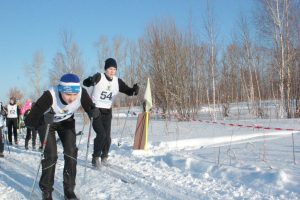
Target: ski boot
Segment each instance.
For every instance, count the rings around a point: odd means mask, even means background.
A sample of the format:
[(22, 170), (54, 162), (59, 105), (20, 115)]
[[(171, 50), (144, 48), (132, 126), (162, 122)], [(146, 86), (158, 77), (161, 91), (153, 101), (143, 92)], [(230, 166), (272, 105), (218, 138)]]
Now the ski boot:
[(28, 150), (28, 140), (25, 140), (25, 149)]
[(71, 193), (65, 193), (65, 198), (64, 196), (65, 200), (79, 200), (79, 197), (78, 199), (74, 192)]
[(100, 164), (99, 157), (93, 157), (92, 160), (92, 165), (97, 168), (100, 168)]
[(4, 157), (4, 156), (3, 152), (0, 152), (0, 157)]
[(101, 164), (107, 166), (108, 164), (108, 156), (103, 156), (105, 157), (101, 157)]
[(43, 191), (42, 194), (42, 200), (53, 200), (52, 197), (52, 193), (47, 191)]
[(73, 187), (69, 188), (64, 188), (64, 196), (65, 200), (79, 200), (79, 197), (78, 199), (74, 192), (74, 189), (72, 189)]

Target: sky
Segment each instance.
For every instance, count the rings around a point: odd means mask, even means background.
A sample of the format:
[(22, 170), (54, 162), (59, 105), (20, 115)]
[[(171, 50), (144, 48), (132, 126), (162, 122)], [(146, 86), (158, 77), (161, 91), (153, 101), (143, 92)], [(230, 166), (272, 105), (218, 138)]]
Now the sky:
[[(200, 35), (203, 34), (203, 19), (206, 7), (206, 0), (91, 0), (86, 1), (78, 0), (0, 0), (0, 68), (1, 72), (0, 87), (0, 101), (7, 102), (9, 90), (14, 87), (18, 88), (28, 96), (32, 90), (29, 83), (28, 77), (26, 77), (24, 67), (32, 62), (32, 58), (35, 52), (42, 51), (45, 57), (44, 68), (44, 76), (43, 81), (48, 83), (49, 79), (47, 73), (52, 66), (52, 60), (57, 52), (61, 51), (62, 47), (61, 42), (61, 33), (65, 31), (72, 33), (73, 39), (79, 46), (86, 69), (85, 70), (88, 75), (94, 74), (97, 61), (94, 44), (101, 36), (105, 36), (111, 39), (120, 36), (135, 41), (144, 34), (145, 29), (149, 23), (171, 17), (181, 29), (188, 26), (189, 19), (192, 18), (195, 29)], [(241, 13), (250, 13), (253, 6), (253, 0), (213, 0), (213, 5), (216, 15), (218, 27), (221, 34), (220, 40), (225, 41), (230, 40), (230, 36), (236, 25), (237, 18)]]

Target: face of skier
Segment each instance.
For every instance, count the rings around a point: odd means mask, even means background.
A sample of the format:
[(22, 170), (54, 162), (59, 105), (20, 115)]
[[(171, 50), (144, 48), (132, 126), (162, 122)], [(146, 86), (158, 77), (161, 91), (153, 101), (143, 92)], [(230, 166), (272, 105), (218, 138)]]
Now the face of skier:
[(68, 104), (69, 104), (76, 100), (78, 96), (78, 93), (66, 93), (62, 92), (61, 95), (64, 101)]
[(10, 103), (11, 105), (15, 104), (15, 100), (12, 98), (10, 98)]
[(116, 73), (117, 69), (114, 67), (110, 67), (106, 69), (106, 72), (105, 72), (108, 77), (112, 79), (113, 77)]

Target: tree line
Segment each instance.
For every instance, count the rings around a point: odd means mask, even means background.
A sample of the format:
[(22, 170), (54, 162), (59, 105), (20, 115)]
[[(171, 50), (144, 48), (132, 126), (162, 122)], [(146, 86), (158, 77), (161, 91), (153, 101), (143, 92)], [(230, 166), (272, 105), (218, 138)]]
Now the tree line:
[[(111, 40), (101, 35), (94, 45), (97, 56), (95, 71), (103, 71), (104, 60), (109, 57), (114, 57), (119, 62), (118, 75), (130, 85), (137, 82), (144, 88), (148, 77), (150, 77), (154, 106), (167, 114), (177, 113), (183, 118), (189, 118), (197, 116), (200, 108), (204, 105), (208, 105), (211, 109), (211, 118), (216, 119), (215, 109), (220, 109), (225, 117), (230, 114), (230, 103), (247, 102), (249, 113), (261, 117), (266, 116), (264, 100), (273, 100), (277, 106), (276, 112), (278, 117), (299, 117), (299, 96), (300, 90), (298, 82), (300, 75), (299, 55), (300, 33), (300, 0), (255, 0), (255, 9), (250, 17), (241, 14), (237, 20), (235, 29), (229, 42), (225, 44), (220, 44), (222, 34), (218, 29), (218, 23), (213, 6), (208, 5), (203, 19), (191, 19), (183, 30), (176, 25), (173, 19), (169, 18), (148, 24), (143, 35), (135, 41), (128, 40), (122, 37), (116, 37)], [(50, 73), (49, 85), (56, 84), (62, 73), (71, 72), (78, 74), (81, 78), (86, 77), (86, 68), (79, 46), (73, 38), (71, 33), (62, 32), (62, 49), (53, 57)], [(44, 68), (44, 55), (40, 50), (33, 54), (31, 63), (24, 66), (28, 78), (34, 89), (32, 99), (38, 98), (46, 87), (42, 82), (42, 72)], [(124, 106), (128, 104), (129, 99), (121, 95), (115, 105)], [(10, 94), (24, 95), (16, 88), (12, 88)], [(195, 30), (199, 25), (203, 26), (203, 34), (199, 35)], [(138, 99), (143, 99), (143, 92), (140, 92)]]

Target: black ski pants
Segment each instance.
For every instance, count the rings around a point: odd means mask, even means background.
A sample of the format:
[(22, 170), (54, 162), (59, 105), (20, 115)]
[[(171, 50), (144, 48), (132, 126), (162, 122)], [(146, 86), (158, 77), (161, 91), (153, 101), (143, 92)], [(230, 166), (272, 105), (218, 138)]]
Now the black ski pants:
[(0, 152), (3, 152), (4, 150), (4, 140), (3, 127), (0, 127)]
[(37, 127), (37, 133), (39, 137), (41, 148), (43, 146), (43, 142), (46, 129), (46, 126), (45, 125), (41, 125)]
[(27, 128), (27, 132), (25, 140), (28, 141), (32, 138), (32, 145), (35, 146), (36, 142), (37, 131), (35, 129)]
[(17, 131), (17, 127), (18, 119), (16, 118), (7, 118), (6, 121), (8, 132), (8, 139), (11, 144), (12, 142), (12, 131), (14, 135), (14, 141), (17, 142), (18, 140)]
[[(42, 161), (42, 174), (40, 180), (39, 185), (42, 191), (48, 192), (52, 192), (53, 188), (55, 173), (55, 166), (58, 158), (57, 153), (57, 147), (55, 135), (55, 131), (57, 132), (60, 139), (62, 143), (64, 152), (64, 160), (63, 179), (64, 189), (66, 190), (73, 191), (75, 187), (76, 170), (77, 160), (77, 154), (78, 150), (76, 146), (76, 142), (75, 121), (72, 117), (68, 119), (61, 122), (55, 123), (50, 126), (47, 140), (44, 153), (44, 158)], [(43, 128), (38, 129), (44, 131), (40, 134), (45, 138), (46, 128), (47, 127), (44, 123)]]
[(111, 143), (111, 126), (112, 114), (111, 109), (101, 109), (100, 107), (100, 111), (101, 115), (97, 118), (93, 120), (93, 128), (96, 133), (96, 136), (94, 140), (94, 148), (93, 157), (102, 157), (100, 158), (106, 157), (107, 158)]

